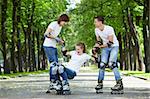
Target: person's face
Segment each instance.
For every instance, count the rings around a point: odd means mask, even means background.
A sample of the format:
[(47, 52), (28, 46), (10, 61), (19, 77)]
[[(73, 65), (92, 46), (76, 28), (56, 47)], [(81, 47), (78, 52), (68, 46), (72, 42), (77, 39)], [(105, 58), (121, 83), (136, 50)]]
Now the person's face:
[(62, 21), (60, 23), (61, 26), (65, 26), (67, 23), (68, 22)]
[(79, 46), (74, 47), (76, 48), (76, 52), (80, 55), (83, 54), (83, 49)]
[(99, 27), (102, 26), (102, 21), (97, 21), (99, 20), (95, 19), (94, 20), (95, 27)]

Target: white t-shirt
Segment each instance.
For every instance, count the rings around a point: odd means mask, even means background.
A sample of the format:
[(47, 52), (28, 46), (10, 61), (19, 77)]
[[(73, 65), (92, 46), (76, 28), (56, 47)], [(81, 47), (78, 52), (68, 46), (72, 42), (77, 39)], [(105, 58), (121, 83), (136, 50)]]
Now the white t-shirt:
[[(52, 29), (52, 32), (50, 33), (53, 37), (54, 35), (54, 38), (58, 36), (60, 34), (62, 27), (57, 23), (59, 22), (55, 21), (49, 24), (48, 28)], [(56, 43), (57, 43), (55, 39), (48, 38), (46, 37), (44, 41), (43, 46), (48, 47), (52, 47), (56, 48)]]
[(85, 62), (91, 58), (91, 56), (85, 53), (81, 54), (83, 55), (78, 55), (76, 51), (71, 51), (70, 53), (71, 57), (70, 61), (66, 64), (66, 68), (68, 68), (76, 72), (76, 73), (79, 72), (80, 68)]
[(108, 36), (113, 35), (113, 45), (111, 46), (119, 46), (119, 43), (115, 34), (113, 27), (105, 25), (104, 26), (104, 30), (103, 31), (99, 30), (101, 29), (95, 28), (95, 34), (96, 36), (100, 36), (101, 40), (102, 38), (103, 44), (107, 44), (109, 42), (108, 37)]

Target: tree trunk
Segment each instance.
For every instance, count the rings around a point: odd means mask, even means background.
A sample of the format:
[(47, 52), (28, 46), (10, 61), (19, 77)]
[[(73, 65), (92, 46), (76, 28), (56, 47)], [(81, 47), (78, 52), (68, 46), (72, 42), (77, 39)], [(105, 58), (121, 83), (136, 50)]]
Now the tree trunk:
[(2, 5), (1, 9), (2, 7), (1, 16), (2, 14), (1, 19), (1, 32), (2, 30), (1, 35), (1, 39), (2, 51), (4, 62), (4, 73), (6, 74), (10, 74), (10, 69), (7, 59), (7, 46), (6, 48), (7, 44), (7, 40), (6, 27), (6, 22), (7, 12), (6, 14), (7, 10), (7, 0), (2, 0)]
[(27, 29), (25, 28), (23, 23), (21, 22), (22, 29), (24, 33), (24, 35), (25, 39), (24, 37), (25, 40), (23, 44), (23, 58), (25, 70), (27, 72), (28, 71), (27, 60), (28, 59), (27, 52), (28, 52), (27, 45)]
[(123, 70), (123, 55), (122, 42), (122, 37), (120, 31), (118, 35), (119, 47), (120, 59), (120, 69)]
[(29, 32), (28, 38), (29, 52), (29, 56), (28, 60), (29, 64), (28, 62), (29, 70), (30, 71), (34, 71), (33, 68), (34, 67), (33, 64), (34, 64), (31, 57), (33, 56), (32, 49), (32, 45), (31, 36), (31, 32), (33, 29), (32, 30), (33, 24), (33, 18), (34, 14), (35, 4), (34, 0), (32, 0), (32, 6), (31, 13), (31, 17), (29, 14), (28, 21), (29, 19), (28, 24), (28, 34)]
[(40, 41), (39, 43), (40, 38), (39, 35), (40, 37), (39, 32), (40, 32), (38, 28), (38, 31), (36, 33), (36, 37), (37, 49), (37, 56), (38, 66), (38, 70), (42, 69), (40, 67)]
[(16, 45), (15, 46), (16, 41), (17, 27), (17, 8), (18, 4), (17, 6), (17, 0), (13, 0), (12, 3), (13, 1), (13, 8), (12, 21), (13, 21), (12, 24), (13, 29), (12, 36), (11, 41), (12, 39), (11, 44), (11, 50), (10, 48), (11, 54), (11, 64), (13, 72), (16, 73), (17, 71), (17, 67), (15, 63), (15, 55), (16, 57), (15, 53), (15, 49)]
[(131, 14), (131, 12), (130, 14), (128, 10), (128, 15), (127, 19), (128, 17), (128, 22), (131, 34), (131, 35), (133, 38), (135, 45), (137, 49), (136, 52), (137, 52), (138, 60), (139, 63), (138, 66), (139, 64), (138, 69), (139, 70), (141, 71), (143, 68), (143, 61), (140, 48), (138, 39), (137, 35), (137, 31), (135, 29), (135, 25), (134, 27), (133, 20)]
[(144, 43), (144, 47), (145, 59), (144, 57), (145, 67), (146, 67), (145, 70), (146, 73), (150, 73), (150, 1), (148, 0), (144, 0), (144, 4), (143, 19), (143, 33)]
[(20, 29), (21, 23), (20, 25), (21, 19), (20, 20), (21, 12), (21, 0), (18, 0), (17, 3), (18, 4), (17, 9), (17, 20), (18, 24), (17, 29), (17, 54), (18, 58), (17, 56), (18, 64), (18, 68), (19, 72), (23, 72), (23, 67), (21, 66), (23, 66), (22, 62), (21, 51), (21, 46), (20, 33)]
[(35, 50), (35, 30), (32, 34), (32, 58), (33, 68), (34, 72), (36, 70), (37, 71), (36, 63)]

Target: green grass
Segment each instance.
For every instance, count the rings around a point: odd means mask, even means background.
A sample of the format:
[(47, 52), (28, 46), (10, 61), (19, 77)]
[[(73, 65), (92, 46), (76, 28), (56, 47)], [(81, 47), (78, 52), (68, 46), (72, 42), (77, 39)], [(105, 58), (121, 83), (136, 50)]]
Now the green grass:
[(134, 76), (141, 77), (148, 79), (150, 79), (150, 73), (145, 73), (142, 71), (122, 71), (122, 73), (123, 73), (127, 76), (132, 76), (130, 75)]
[(23, 72), (19, 73), (18, 71), (18, 73), (8, 74), (2, 74), (0, 75), (0, 79), (6, 79), (18, 77), (26, 76), (34, 74), (34, 75), (39, 74), (46, 73), (50, 70), (38, 70), (40, 71), (28, 72)]
[[(30, 72), (24, 72), (20, 73), (8, 74), (4, 74), (0, 75), (0, 79), (7, 79), (12, 78), (25, 76), (32, 75), (40, 74), (44, 73), (48, 73), (50, 71), (48, 70), (38, 70), (40, 71)], [(145, 73), (141, 71), (121, 71), (124, 75), (129, 76), (133, 75), (134, 76), (142, 77), (148, 79), (150, 79), (150, 73)], [(99, 72), (99, 68), (95, 65), (93, 65), (89, 66), (81, 67), (80, 72), (86, 73), (84, 72), (91, 73), (98, 73)], [(106, 69), (107, 72), (111, 72), (113, 71), (107, 68)]]

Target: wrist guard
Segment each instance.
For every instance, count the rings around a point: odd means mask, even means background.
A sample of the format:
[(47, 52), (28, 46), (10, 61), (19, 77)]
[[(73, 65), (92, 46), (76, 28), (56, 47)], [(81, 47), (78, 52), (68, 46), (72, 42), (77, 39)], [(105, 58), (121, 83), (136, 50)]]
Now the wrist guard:
[(112, 40), (111, 42), (110, 40), (107, 44), (108, 47), (111, 47), (113, 44)]
[(58, 42), (61, 42), (61, 39), (58, 37), (57, 37), (54, 39)]
[(92, 50), (92, 54), (96, 55), (94, 54), (98, 53), (100, 48), (98, 47), (94, 47)]

